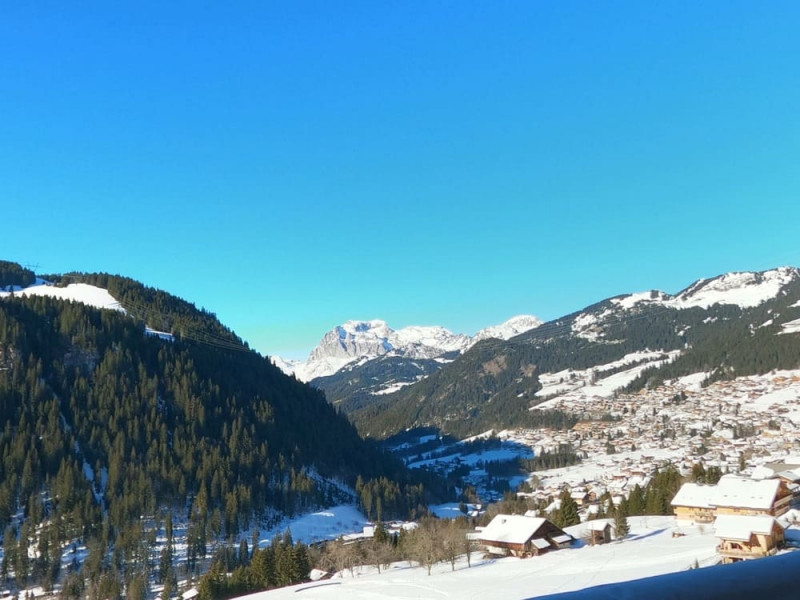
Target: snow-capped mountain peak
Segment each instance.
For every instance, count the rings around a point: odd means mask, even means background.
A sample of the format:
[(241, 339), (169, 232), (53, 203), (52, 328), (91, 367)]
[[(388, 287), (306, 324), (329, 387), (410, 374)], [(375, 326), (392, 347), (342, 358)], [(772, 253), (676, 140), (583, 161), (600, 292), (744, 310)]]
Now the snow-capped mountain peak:
[(376, 319), (364, 321), (350, 320), (328, 332), (314, 349), (306, 362), (286, 361), (278, 357), (273, 357), (273, 363), (287, 373), (295, 375), (299, 380), (306, 381), (334, 374), (345, 366), (359, 360), (368, 360), (389, 354), (415, 359), (438, 359), (452, 353), (463, 353), (479, 340), (491, 337), (507, 339), (541, 324), (541, 320), (533, 316), (523, 315), (513, 318), (500, 325), (483, 329), (473, 337), (463, 334), (456, 334), (441, 326), (408, 326), (394, 331), (385, 321)]

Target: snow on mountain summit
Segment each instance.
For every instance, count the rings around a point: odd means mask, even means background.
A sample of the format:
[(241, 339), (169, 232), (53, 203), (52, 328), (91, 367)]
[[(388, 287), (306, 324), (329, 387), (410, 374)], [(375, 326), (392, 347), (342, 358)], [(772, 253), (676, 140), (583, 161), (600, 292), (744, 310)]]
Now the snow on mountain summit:
[(437, 359), (449, 353), (463, 353), (479, 340), (491, 337), (506, 339), (542, 324), (538, 318), (530, 316), (517, 316), (500, 325), (484, 329), (473, 337), (463, 334), (456, 334), (441, 326), (408, 326), (394, 331), (385, 321), (375, 319), (366, 321), (351, 320), (328, 331), (311, 353), (307, 362), (286, 361), (278, 357), (273, 357), (274, 364), (289, 374), (293, 374), (303, 382), (335, 373), (346, 365), (359, 360), (368, 360), (389, 354), (415, 359)]
[(781, 267), (776, 269), (760, 272), (731, 272), (717, 277), (698, 280), (694, 283), (674, 296), (656, 290), (628, 295), (612, 299), (613, 303), (627, 310), (640, 303), (655, 303), (669, 308), (682, 309), (697, 307), (706, 309), (715, 304), (737, 305), (742, 308), (751, 308), (777, 296), (783, 287), (800, 277), (800, 270), (794, 267)]
[(782, 287), (800, 277), (800, 271), (793, 267), (781, 267), (773, 270), (761, 272), (733, 272), (714, 278), (700, 280), (678, 294), (667, 304), (675, 308), (701, 307), (706, 308), (714, 304), (731, 304), (746, 308), (754, 307), (776, 296)]

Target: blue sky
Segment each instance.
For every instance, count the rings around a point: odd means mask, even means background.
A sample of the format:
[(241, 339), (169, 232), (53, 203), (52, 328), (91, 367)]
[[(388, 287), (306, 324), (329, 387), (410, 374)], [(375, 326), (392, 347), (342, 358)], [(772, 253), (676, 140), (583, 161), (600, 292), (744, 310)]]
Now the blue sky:
[(525, 2), (270, 2), (4, 3), (0, 8), (0, 198), (3, 204), (2, 258), (39, 266), (39, 272), (104, 271), (130, 276), (208, 308), (262, 352), (300, 358), (334, 325), (350, 318), (384, 318), (393, 326), (436, 323), (466, 334), (524, 312), (552, 319), (613, 294), (655, 288), (674, 293), (698, 278), (733, 270), (758, 270), (800, 262), (797, 231), (800, 220), (800, 39), (798, 2)]

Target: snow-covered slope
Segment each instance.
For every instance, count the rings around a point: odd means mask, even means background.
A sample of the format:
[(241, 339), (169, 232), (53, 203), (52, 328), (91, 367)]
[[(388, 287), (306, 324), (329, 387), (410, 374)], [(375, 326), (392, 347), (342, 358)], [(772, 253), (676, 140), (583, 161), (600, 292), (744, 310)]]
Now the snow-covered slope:
[(500, 325), (491, 326), (478, 331), (474, 338), (475, 341), (491, 338), (496, 338), (506, 340), (537, 327), (542, 325), (543, 321), (537, 317), (529, 315), (521, 315), (513, 317)]
[(789, 267), (783, 267), (759, 273), (747, 272), (738, 272), (726, 274), (712, 279), (702, 279), (680, 293), (666, 304), (679, 308), (699, 307), (706, 308), (714, 304), (731, 304), (746, 308), (754, 307), (776, 296), (784, 286), (800, 277), (800, 272), (797, 268)]
[(656, 290), (628, 295), (613, 299), (612, 302), (622, 308), (629, 309), (640, 303), (658, 304), (669, 308), (682, 309), (697, 307), (707, 308), (715, 304), (737, 305), (742, 308), (754, 307), (777, 296), (784, 286), (800, 278), (800, 270), (794, 267), (781, 267), (776, 269), (760, 272), (733, 272), (713, 278), (699, 280), (674, 296)]
[(473, 337), (463, 334), (456, 334), (441, 326), (411, 326), (394, 330), (383, 320), (358, 321), (352, 320), (336, 327), (325, 335), (305, 362), (283, 360), (279, 357), (272, 357), (273, 363), (285, 372), (305, 381), (334, 374), (345, 366), (358, 361), (365, 361), (389, 354), (414, 359), (437, 359), (452, 353), (461, 354), (481, 339), (492, 338), (507, 339), (541, 324), (541, 320), (534, 316), (522, 315), (513, 318), (500, 325), (489, 327), (480, 331)]
[(629, 312), (649, 308), (680, 310), (694, 308), (708, 309), (715, 305), (733, 305), (745, 309), (755, 307), (784, 293), (786, 287), (800, 279), (800, 270), (794, 267), (782, 267), (762, 272), (734, 272), (711, 278), (699, 280), (677, 294), (673, 295), (658, 290), (654, 290), (618, 296), (595, 306), (579, 314), (572, 320), (571, 329), (574, 335), (592, 341), (600, 341), (603, 337), (603, 326), (609, 323), (619, 322), (629, 317)]
[[(675, 517), (649, 516), (645, 517), (629, 517), (631, 532), (624, 541), (594, 546), (579, 542), (571, 548), (548, 553), (531, 559), (504, 558), (498, 559), (484, 558), (476, 551), (472, 556), (472, 568), (468, 567), (464, 558), (459, 559), (452, 571), (450, 564), (443, 562), (433, 567), (431, 576), (422, 566), (411, 566), (408, 562), (394, 563), (381, 573), (367, 566), (337, 573), (332, 579), (262, 592), (242, 597), (251, 600), (268, 600), (286, 598), (348, 598), (352, 600), (387, 598), (439, 599), (444, 598), (487, 598), (522, 599), (687, 570), (696, 565), (706, 567), (717, 562), (716, 546), (718, 542), (711, 528), (694, 527), (680, 529), (681, 535), (676, 537), (671, 534), (678, 529)], [(566, 528), (578, 540), (586, 535), (586, 524)]]
[(81, 283), (70, 284), (65, 287), (56, 287), (41, 279), (37, 279), (37, 283), (24, 289), (16, 288), (14, 292), (0, 292), (0, 298), (13, 294), (19, 296), (47, 296), (64, 300), (79, 302), (97, 308), (115, 310), (125, 312), (118, 300), (113, 297), (107, 290), (92, 285)]

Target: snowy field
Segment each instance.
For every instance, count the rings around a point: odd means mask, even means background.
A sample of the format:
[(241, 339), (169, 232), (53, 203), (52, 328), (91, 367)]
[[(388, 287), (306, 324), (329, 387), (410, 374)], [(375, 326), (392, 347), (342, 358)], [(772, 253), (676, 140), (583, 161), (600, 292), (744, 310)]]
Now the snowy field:
[(334, 540), (342, 535), (350, 537), (354, 537), (362, 533), (365, 526), (371, 524), (367, 519), (358, 509), (351, 505), (340, 505), (291, 519), (286, 520), (277, 526), (265, 532), (261, 532), (259, 539), (259, 547), (266, 547), (275, 536), (282, 535), (288, 528), (291, 532), (294, 542), (301, 541), (306, 544), (322, 541)]
[[(348, 573), (336, 575), (333, 579), (284, 588), (245, 596), (248, 600), (277, 600), (284, 598), (370, 600), (382, 598), (405, 599), (521, 599), (580, 589), (597, 585), (630, 580), (689, 569), (696, 563), (702, 567), (716, 563), (716, 541), (711, 528), (701, 529), (695, 528), (680, 530), (687, 535), (678, 538), (671, 535), (676, 529), (675, 517), (630, 517), (631, 533), (625, 541), (592, 547), (578, 542), (575, 547), (528, 559), (507, 558), (483, 560), (478, 553), (474, 553), (471, 569), (463, 558), (452, 573), (449, 563), (437, 565), (429, 577), (425, 569), (402, 562), (379, 574), (373, 568), (363, 567), (353, 578)], [(583, 537), (585, 524), (566, 529), (577, 538)]]

